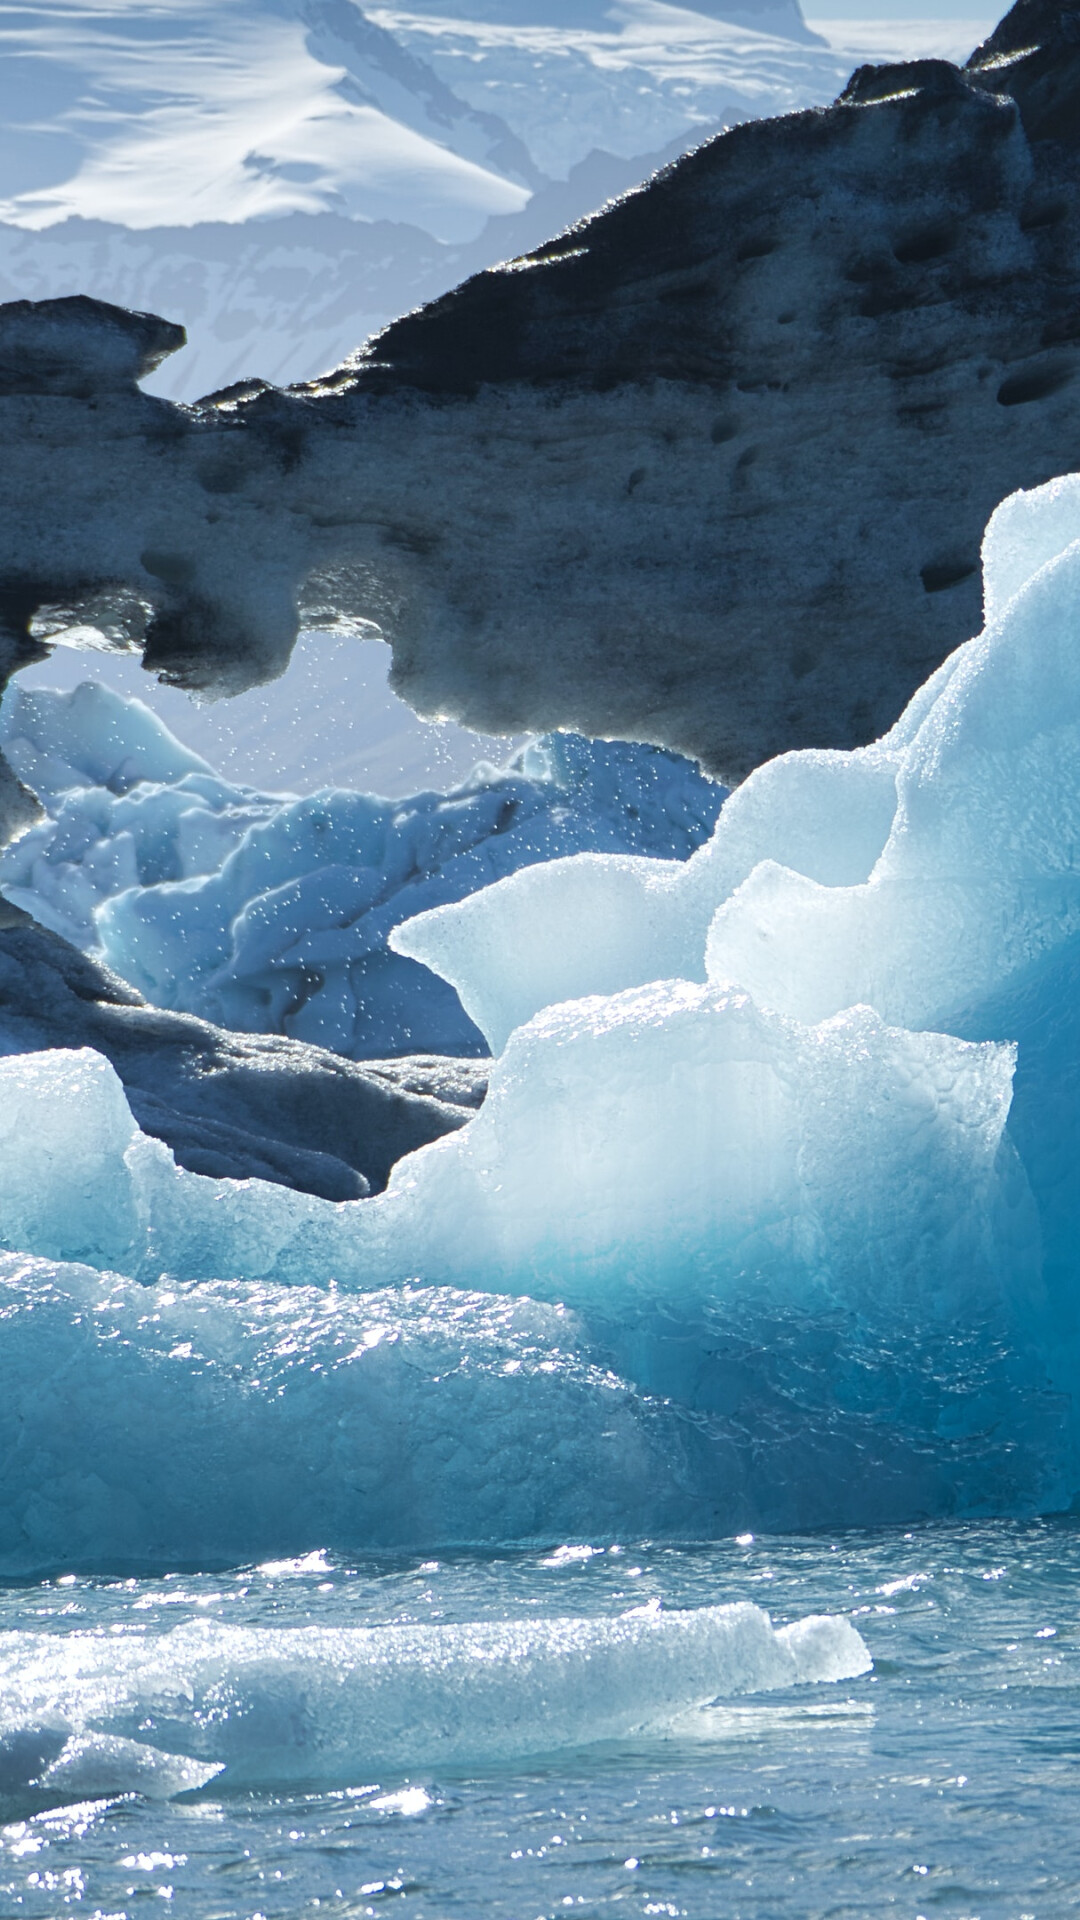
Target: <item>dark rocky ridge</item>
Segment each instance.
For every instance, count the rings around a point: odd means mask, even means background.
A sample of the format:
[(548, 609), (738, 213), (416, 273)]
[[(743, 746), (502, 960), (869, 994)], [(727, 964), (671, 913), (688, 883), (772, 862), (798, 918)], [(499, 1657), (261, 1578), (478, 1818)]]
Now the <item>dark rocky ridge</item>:
[(279, 1037), (229, 1033), (193, 1017), (151, 1008), (120, 979), (7, 907), (0, 933), (0, 1052), (23, 1052), (55, 1047), (91, 1047), (108, 1058), (122, 1080), (131, 1110), (143, 1131), (166, 1142), (183, 1168), (216, 1178), (258, 1178), (334, 1200), (354, 1199), (384, 1188), (394, 1162), (410, 1151), (464, 1124), (484, 1097), (487, 1063), (418, 1057), (359, 1065), (312, 1046)]
[[(230, 690), (282, 671), (300, 620), (378, 628), (394, 643), (394, 684), (415, 706), (491, 730), (563, 726), (671, 745), (730, 778), (786, 747), (858, 744), (886, 728), (936, 663), (979, 624), (978, 540), (1001, 497), (1080, 463), (1080, 15), (1052, 0), (1022, 0), (962, 72), (941, 61), (859, 70), (834, 107), (734, 128), (583, 225), (394, 324), (325, 381), (278, 392), (253, 383), (186, 409), (144, 396), (117, 369), (163, 344), (162, 323), (84, 302), (0, 309), (1, 414), (9, 458), (0, 487), (0, 594), (11, 668), (71, 620), (144, 650), (145, 664), (185, 684)], [(69, 327), (71, 373), (27, 343), (32, 318), (55, 340)]]

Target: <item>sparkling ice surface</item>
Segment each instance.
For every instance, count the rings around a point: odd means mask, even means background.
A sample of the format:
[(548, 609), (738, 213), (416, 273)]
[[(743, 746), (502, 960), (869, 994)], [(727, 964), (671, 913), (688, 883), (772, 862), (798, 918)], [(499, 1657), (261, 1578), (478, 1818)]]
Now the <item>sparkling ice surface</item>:
[[(113, 1068), (86, 1048), (0, 1059), (0, 1572), (0, 1881), (4, 1913), (130, 1915), (157, 1896), (196, 1916), (595, 1914), (725, 1916), (1061, 1916), (1080, 1900), (1075, 1818), (1077, 1524), (1080, 1453), (1076, 1250), (1080, 1242), (1080, 887), (1080, 478), (1005, 502), (983, 548), (988, 626), (940, 669), (884, 740), (855, 754), (793, 754), (760, 770), (726, 803), (711, 841), (683, 862), (596, 851), (523, 869), (394, 931), (399, 956), (437, 968), (496, 1052), (486, 1104), (464, 1129), (398, 1162), (385, 1195), (347, 1202), (185, 1172), (136, 1126)], [(204, 775), (168, 765), (160, 792)], [(131, 893), (105, 889), (118, 924)]]
[(392, 1622), (608, 1620), (632, 1607), (705, 1608), (720, 1600), (767, 1605), (777, 1623), (816, 1612), (848, 1613), (874, 1657), (874, 1670), (846, 1681), (726, 1700), (663, 1738), (613, 1741), (518, 1763), (352, 1767), (331, 1787), (223, 1788), (221, 1777), (172, 1801), (142, 1791), (9, 1791), (0, 1828), (0, 1898), (4, 1912), (45, 1920), (64, 1913), (134, 1918), (160, 1901), (195, 1920), (294, 1920), (298, 1916), (559, 1920), (563, 1914), (685, 1917), (689, 1920), (863, 1920), (871, 1914), (1061, 1918), (1080, 1900), (1080, 1849), (1075, 1818), (1078, 1663), (1075, 1596), (1080, 1572), (1080, 1535), (1073, 1523), (984, 1524), (734, 1542), (698, 1549), (572, 1542), (539, 1554), (339, 1564), (321, 1555), (218, 1575), (178, 1573), (162, 1580), (61, 1578), (3, 1596), (3, 1627), (56, 1642), (59, 1665), (68, 1636), (93, 1632), (122, 1661), (136, 1647), (175, 1631), (380, 1628)]

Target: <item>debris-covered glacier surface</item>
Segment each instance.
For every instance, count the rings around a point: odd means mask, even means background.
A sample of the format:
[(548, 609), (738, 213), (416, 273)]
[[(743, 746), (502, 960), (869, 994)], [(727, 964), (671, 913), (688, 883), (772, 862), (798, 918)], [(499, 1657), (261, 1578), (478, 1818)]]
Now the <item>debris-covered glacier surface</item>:
[[(347, 1202), (190, 1172), (136, 1126), (113, 1068), (90, 1048), (0, 1060), (4, 1272), (2, 1564), (20, 1573), (101, 1551), (143, 1567), (288, 1553), (616, 1535), (628, 1520), (656, 1536), (1068, 1508), (1078, 1488), (1075, 1296), (1080, 1045), (1073, 1008), (1080, 918), (1073, 862), (1080, 839), (1080, 478), (1006, 501), (985, 540), (987, 628), (941, 668), (886, 739), (855, 754), (797, 753), (761, 769), (728, 801), (709, 844), (683, 863), (592, 853), (525, 868), (395, 930), (398, 950), (440, 969), (497, 1053), (485, 1106), (463, 1127), (397, 1162), (385, 1194)], [(146, 1408), (143, 1442), (132, 1457), (131, 1418)], [(170, 882), (176, 909), (200, 895)]]
[(66, 693), (14, 684), (3, 697), (0, 738), (10, 763), (46, 809), (46, 817), (0, 856), (0, 883), (7, 898), (56, 933), (103, 961), (152, 1003), (248, 1032), (281, 1033), (359, 1059), (411, 1052), (483, 1053), (486, 1045), (446, 982), (387, 948), (387, 934), (400, 920), (476, 890), (523, 865), (586, 849), (684, 859), (709, 837), (726, 791), (681, 757), (655, 748), (556, 735), (527, 746), (502, 769), (483, 762), (454, 790), (393, 799), (338, 788), (304, 796), (269, 794), (227, 782), (178, 740), (143, 704), (90, 681)]

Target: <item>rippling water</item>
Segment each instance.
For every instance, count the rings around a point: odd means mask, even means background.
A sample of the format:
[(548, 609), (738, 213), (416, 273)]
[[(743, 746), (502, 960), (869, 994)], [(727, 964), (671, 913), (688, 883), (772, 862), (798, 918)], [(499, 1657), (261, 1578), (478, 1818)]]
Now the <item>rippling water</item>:
[(264, 1627), (609, 1615), (652, 1600), (682, 1608), (748, 1599), (768, 1608), (776, 1625), (819, 1611), (849, 1615), (871, 1648), (875, 1670), (863, 1679), (748, 1698), (708, 1714), (697, 1737), (569, 1754), (539, 1767), (357, 1779), (333, 1793), (253, 1794), (208, 1789), (164, 1804), (132, 1794), (62, 1806), (8, 1797), (0, 1830), (0, 1916), (76, 1913), (112, 1920), (154, 1912), (154, 1899), (195, 1920), (271, 1920), (305, 1914), (539, 1920), (558, 1915), (686, 1916), (720, 1920), (896, 1915), (1051, 1920), (1080, 1909), (1080, 1617), (1080, 1523), (975, 1524), (831, 1537), (748, 1539), (700, 1548), (567, 1546), (554, 1553), (337, 1566), (320, 1556), (236, 1572), (123, 1581), (66, 1577), (0, 1594), (4, 1630), (149, 1636), (193, 1618)]

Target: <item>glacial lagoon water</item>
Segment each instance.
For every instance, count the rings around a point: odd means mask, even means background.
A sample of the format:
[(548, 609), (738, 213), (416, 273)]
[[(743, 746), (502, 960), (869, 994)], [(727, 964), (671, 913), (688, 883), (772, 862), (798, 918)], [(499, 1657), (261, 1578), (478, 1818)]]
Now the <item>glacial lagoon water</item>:
[(94, 1634), (124, 1653), (195, 1623), (248, 1630), (618, 1617), (632, 1608), (698, 1608), (745, 1600), (768, 1609), (776, 1625), (820, 1612), (848, 1616), (868, 1644), (874, 1668), (858, 1678), (729, 1699), (668, 1738), (580, 1746), (525, 1763), (429, 1767), (418, 1722), (416, 1763), (398, 1770), (355, 1767), (330, 1790), (228, 1790), (215, 1783), (166, 1801), (141, 1792), (72, 1796), (8, 1788), (0, 1826), (0, 1916), (126, 1918), (160, 1911), (211, 1920), (401, 1915), (401, 1920), (555, 1920), (555, 1916), (686, 1916), (688, 1920), (820, 1920), (886, 1914), (955, 1920), (1054, 1920), (1080, 1907), (1080, 1701), (1080, 1523), (1068, 1519), (733, 1540), (705, 1547), (571, 1542), (554, 1551), (339, 1564), (324, 1555), (219, 1573), (176, 1573), (157, 1579), (64, 1575), (2, 1592), (2, 1629), (54, 1639), (61, 1666), (75, 1636)]

